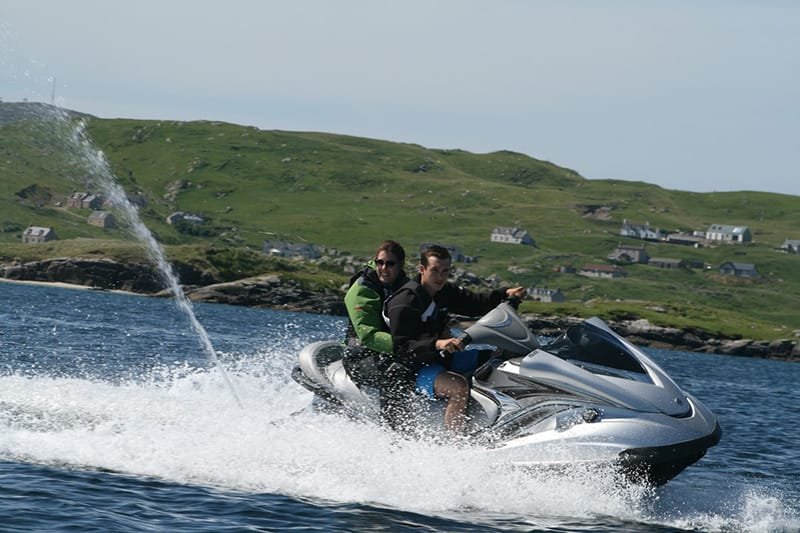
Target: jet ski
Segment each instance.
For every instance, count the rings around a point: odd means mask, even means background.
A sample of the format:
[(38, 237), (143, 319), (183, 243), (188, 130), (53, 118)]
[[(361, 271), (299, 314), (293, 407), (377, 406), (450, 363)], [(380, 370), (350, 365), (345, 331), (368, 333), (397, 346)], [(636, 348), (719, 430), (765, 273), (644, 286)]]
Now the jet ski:
[[(721, 439), (721, 428), (716, 416), (696, 398), (681, 389), (653, 360), (595, 316), (565, 330), (563, 334), (548, 341), (540, 341), (508, 303), (502, 303), (463, 331), (462, 340), (466, 346), (490, 348), (498, 354), (468, 377), (471, 383), (469, 406), (468, 437), (505, 461), (523, 467), (572, 467), (576, 465), (608, 465), (631, 481), (661, 486), (703, 457)], [(303, 347), (292, 377), (315, 395), (313, 404), (363, 419), (381, 422), (378, 388), (356, 384), (346, 371), (342, 360), (348, 348), (338, 341), (319, 341)], [(418, 423), (442, 431), (443, 400), (420, 400)]]

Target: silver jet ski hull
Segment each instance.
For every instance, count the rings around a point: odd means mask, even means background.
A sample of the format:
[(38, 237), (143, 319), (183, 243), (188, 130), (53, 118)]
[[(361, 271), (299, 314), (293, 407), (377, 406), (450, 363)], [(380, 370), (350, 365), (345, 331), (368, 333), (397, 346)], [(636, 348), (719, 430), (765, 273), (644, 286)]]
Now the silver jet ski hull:
[[(703, 457), (707, 450), (719, 442), (722, 431), (715, 415), (694, 397), (683, 391), (657, 364), (595, 317), (569, 329), (565, 334), (542, 346), (511, 307), (503, 303), (464, 331), (464, 340), (476, 346), (492, 346), (502, 350), (503, 356), (490, 361), (471, 376), (471, 397), (469, 405), (469, 434), (501, 462), (526, 467), (568, 467), (574, 464), (609, 465), (632, 480), (662, 485)], [(324, 403), (356, 417), (381, 423), (379, 392), (374, 388), (355, 385), (343, 366), (344, 346), (336, 341), (320, 341), (304, 347), (292, 377)], [(443, 402), (424, 401), (419, 404), (419, 425), (430, 428), (442, 428)]]

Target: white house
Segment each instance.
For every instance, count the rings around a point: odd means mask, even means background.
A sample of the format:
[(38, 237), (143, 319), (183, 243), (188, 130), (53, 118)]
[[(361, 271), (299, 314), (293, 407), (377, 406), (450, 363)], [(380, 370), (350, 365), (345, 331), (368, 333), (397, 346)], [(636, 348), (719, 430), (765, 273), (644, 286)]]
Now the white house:
[(516, 227), (497, 227), (492, 230), (490, 240), (493, 242), (497, 242), (514, 244), (535, 245), (535, 242), (529, 232)]
[(786, 239), (782, 245), (781, 245), (780, 249), (787, 252), (796, 254), (800, 253), (800, 240), (794, 240)]
[(742, 243), (752, 241), (752, 236), (748, 226), (739, 226), (719, 224), (712, 224), (706, 232), (706, 239), (710, 241), (717, 241), (731, 243)]
[(644, 225), (631, 224), (627, 219), (625, 219), (619, 232), (620, 236), (626, 236), (646, 240), (662, 240), (663, 235), (660, 229), (651, 227), (647, 221)]
[(544, 302), (564, 302), (566, 299), (564, 293), (558, 289), (539, 288), (535, 287), (533, 288), (528, 288), (526, 292), (532, 300)]

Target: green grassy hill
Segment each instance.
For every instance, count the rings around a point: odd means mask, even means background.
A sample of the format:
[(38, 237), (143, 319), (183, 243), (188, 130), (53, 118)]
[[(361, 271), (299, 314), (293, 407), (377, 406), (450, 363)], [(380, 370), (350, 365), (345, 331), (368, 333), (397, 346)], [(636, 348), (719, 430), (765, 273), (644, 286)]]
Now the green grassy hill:
[[(436, 241), (459, 246), (465, 254), (480, 258), (468, 269), (482, 275), (496, 274), (509, 282), (563, 289), (569, 299), (565, 311), (587, 314), (633, 313), (665, 325), (690, 325), (762, 338), (787, 337), (800, 327), (800, 257), (775, 251), (786, 238), (800, 239), (800, 197), (757, 192), (695, 193), (668, 190), (641, 182), (585, 179), (571, 170), (510, 151), (480, 154), (323, 133), (271, 131), (219, 122), (177, 122), (87, 118), (87, 131), (95, 147), (102, 150), (115, 177), (129, 194), (140, 193), (148, 200), (140, 213), (144, 222), (165, 246), (169, 257), (208, 258), (209, 250), (247, 257), (241, 274), (263, 267), (250, 250), (259, 251), (265, 238), (309, 242), (366, 257), (383, 238), (396, 238), (413, 255), (421, 242)], [(69, 255), (69, 241), (82, 251), (87, 239), (97, 239), (94, 252), (115, 251), (107, 242), (131, 240), (124, 231), (98, 229), (85, 223), (90, 211), (63, 207), (72, 191), (96, 189), (90, 176), (97, 171), (67, 139), (71, 129), (43, 112), (15, 117), (5, 103), (0, 105), (0, 187), (0, 261), (33, 258), (51, 253)], [(558, 272), (557, 267), (601, 263), (618, 243), (643, 243), (617, 235), (623, 218), (669, 230), (704, 230), (712, 223), (748, 225), (753, 233), (754, 244), (699, 249), (663, 243), (645, 243), (649, 256), (696, 260), (713, 268), (670, 271), (644, 265), (625, 266), (630, 276), (613, 280), (592, 279)], [(494, 226), (517, 226), (528, 230), (536, 240), (536, 248), (489, 242)], [(52, 226), (63, 241), (56, 245), (20, 245), (20, 235), (27, 225)], [(720, 276), (716, 268), (724, 261), (755, 263), (764, 278), (754, 282)], [(165, 222), (166, 215), (178, 210), (201, 214), (209, 222), (183, 234)]]

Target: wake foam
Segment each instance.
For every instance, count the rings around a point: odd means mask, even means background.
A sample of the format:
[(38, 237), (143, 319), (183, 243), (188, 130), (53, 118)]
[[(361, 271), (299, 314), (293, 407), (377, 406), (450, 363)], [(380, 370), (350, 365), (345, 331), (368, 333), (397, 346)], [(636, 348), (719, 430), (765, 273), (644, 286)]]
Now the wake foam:
[(745, 495), (721, 494), (711, 509), (692, 509), (667, 493), (647, 487), (621, 484), (613, 471), (584, 470), (579, 467), (554, 472), (511, 467), (477, 447), (457, 446), (431, 440), (406, 439), (373, 425), (306, 409), (312, 395), (287, 378), (293, 355), (284, 351), (266, 351), (250, 355), (227, 354), (224, 360), (233, 361), (229, 373), (244, 406), (240, 408), (217, 371), (184, 363), (154, 368), (148, 374), (124, 381), (18, 375), (0, 376), (0, 459), (105, 470), (253, 493), (275, 493), (341, 503), (359, 503), (456, 518), (462, 515), (499, 516), (525, 521), (531, 517), (541, 527), (543, 517), (585, 519), (601, 516), (627, 521), (663, 524), (678, 528), (713, 530), (769, 530), (798, 527), (797, 514), (779, 495), (751, 493)]

